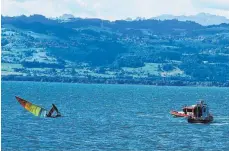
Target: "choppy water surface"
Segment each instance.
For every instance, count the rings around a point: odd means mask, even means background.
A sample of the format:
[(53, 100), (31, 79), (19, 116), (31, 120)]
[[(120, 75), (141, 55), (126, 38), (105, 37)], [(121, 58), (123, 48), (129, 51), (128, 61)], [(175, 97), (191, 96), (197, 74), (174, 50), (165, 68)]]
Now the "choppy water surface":
[[(124, 150), (185, 150), (189, 151), (193, 150), (210, 150), (214, 151), (221, 150), (229, 150), (229, 88), (170, 87), (139, 86), (123, 85), (95, 85), (73, 84), (51, 83), (21, 82), (2, 82), (2, 151), (8, 151), (19, 150), (23, 151), (34, 150), (41, 150), (45, 151), (52, 150), (60, 151), (75, 150), (85, 151), (94, 150), (115, 150), (119, 151)], [(184, 118), (172, 118), (168, 112), (172, 109), (179, 109), (185, 104), (189, 105), (196, 103), (196, 99), (205, 99), (210, 106), (210, 110), (213, 114), (215, 119), (213, 123), (209, 124), (189, 124)], [(60, 118), (38, 118), (23, 109), (19, 104), (14, 97), (16, 95), (49, 109), (54, 102), (64, 116)]]

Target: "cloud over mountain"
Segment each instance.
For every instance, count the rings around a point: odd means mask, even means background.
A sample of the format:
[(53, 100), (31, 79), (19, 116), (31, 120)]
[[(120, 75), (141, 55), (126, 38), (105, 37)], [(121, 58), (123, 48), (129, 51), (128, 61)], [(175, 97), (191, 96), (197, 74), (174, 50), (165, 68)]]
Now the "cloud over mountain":
[(96, 1), (92, 0), (2, 0), (2, 15), (16, 16), (24, 14), (24, 15), (39, 14), (43, 15), (47, 17), (56, 17), (60, 16), (64, 14), (73, 14), (74, 16), (81, 17), (100, 18), (107, 19), (111, 20), (122, 19), (129, 17), (133, 18), (140, 17), (150, 18), (156, 16), (164, 14), (181, 15), (193, 15), (197, 14), (201, 12), (210, 13), (216, 15), (220, 15), (229, 18), (229, 0), (172, 0), (174, 1), (168, 0), (142, 0), (144, 1), (136, 0), (124, 0), (126, 1), (118, 0), (115, 1), (101, 0)]

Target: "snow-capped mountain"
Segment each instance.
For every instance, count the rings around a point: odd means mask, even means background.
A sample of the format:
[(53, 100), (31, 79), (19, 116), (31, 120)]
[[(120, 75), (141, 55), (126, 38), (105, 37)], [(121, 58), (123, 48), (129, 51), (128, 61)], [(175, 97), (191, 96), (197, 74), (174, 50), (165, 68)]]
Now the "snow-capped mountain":
[(196, 15), (186, 16), (179, 16), (167, 15), (167, 14), (151, 18), (151, 19), (162, 20), (169, 20), (176, 19), (180, 21), (193, 21), (200, 24), (205, 26), (212, 25), (218, 25), (222, 23), (229, 23), (229, 19), (227, 19), (227, 18), (223, 16), (219, 16), (206, 13), (200, 13)]
[(57, 18), (60, 20), (67, 20), (65, 21), (75, 18), (75, 16), (71, 14), (64, 14), (61, 16)]

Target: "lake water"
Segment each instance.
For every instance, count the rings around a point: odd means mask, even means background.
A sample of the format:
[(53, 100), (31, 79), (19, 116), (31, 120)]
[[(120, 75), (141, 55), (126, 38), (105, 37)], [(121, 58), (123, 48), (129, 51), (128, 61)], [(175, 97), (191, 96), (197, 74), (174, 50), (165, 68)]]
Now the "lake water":
[[(114, 151), (141, 150), (168, 150), (191, 151), (202, 150), (211, 151), (229, 150), (229, 88), (223, 88), (183, 87), (164, 87), (146, 86), (124, 85), (99, 85), (95, 84), (91, 85), (82, 84), (23, 82), (2, 82), (2, 151), (28, 151), (32, 150), (51, 151), (71, 151), (110, 150)], [(185, 118), (173, 118), (169, 113), (171, 109), (179, 110), (185, 104), (190, 105), (196, 103), (198, 99), (202, 99), (206, 100), (214, 117), (214, 122), (210, 124), (189, 124)], [(36, 117), (22, 108), (22, 106), (16, 101), (15, 96), (19, 96), (47, 109), (51, 108), (52, 102), (56, 105), (64, 117), (59, 118), (42, 118)]]

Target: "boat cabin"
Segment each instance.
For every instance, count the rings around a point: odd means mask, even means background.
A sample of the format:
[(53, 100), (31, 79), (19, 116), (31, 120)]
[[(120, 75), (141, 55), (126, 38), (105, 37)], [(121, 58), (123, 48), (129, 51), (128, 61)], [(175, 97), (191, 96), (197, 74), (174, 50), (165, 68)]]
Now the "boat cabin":
[(194, 109), (195, 105), (191, 106), (187, 106), (183, 107), (183, 110), (184, 114), (189, 115), (187, 116), (192, 116), (194, 112)]
[(190, 116), (197, 117), (202, 117), (204, 118), (209, 116), (209, 109), (206, 103), (205, 105), (203, 101), (200, 101), (202, 102), (195, 104), (197, 105), (187, 106), (183, 107), (183, 112), (186, 114)]
[(202, 102), (196, 104), (196, 105), (189, 106), (185, 106), (183, 109), (183, 112), (188, 115), (191, 116), (198, 118), (203, 117), (201, 118), (205, 118), (209, 116), (209, 109), (206, 103), (205, 105), (203, 101), (200, 101)]
[(193, 115), (188, 117), (188, 119), (187, 119), (189, 123), (208, 123), (213, 121), (213, 117), (209, 112), (209, 108), (206, 103), (205, 105), (203, 101), (199, 102), (201, 103), (196, 104), (193, 110)]
[(209, 115), (209, 109), (207, 105), (208, 104), (203, 104), (203, 102), (200, 102), (202, 103), (197, 104), (195, 108), (194, 107), (194, 112), (193, 116), (197, 118), (202, 118), (200, 117), (204, 118), (207, 118)]

